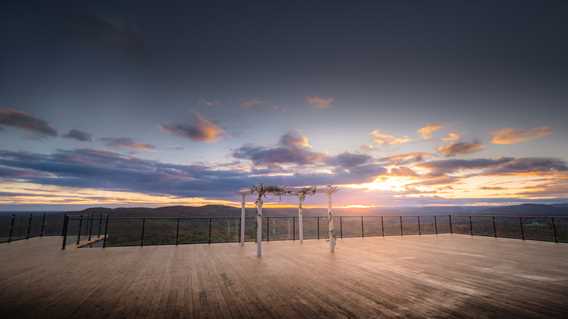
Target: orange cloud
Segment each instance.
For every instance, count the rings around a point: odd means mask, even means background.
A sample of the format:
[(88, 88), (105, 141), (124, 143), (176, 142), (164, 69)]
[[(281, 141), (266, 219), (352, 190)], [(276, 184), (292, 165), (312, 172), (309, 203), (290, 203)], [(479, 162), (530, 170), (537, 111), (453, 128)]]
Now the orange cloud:
[(517, 144), (546, 137), (552, 133), (552, 129), (548, 127), (536, 127), (538, 128), (527, 129), (523, 129), (505, 128), (497, 130), (492, 133), (492, 137), (491, 142), (494, 144)]
[(444, 137), (443, 136), (442, 141), (447, 142), (456, 142), (460, 140), (461, 138), (461, 134), (458, 132), (454, 131), (449, 133)]
[(305, 101), (310, 105), (316, 108), (323, 109), (329, 108), (334, 101), (333, 97), (326, 98), (318, 96), (306, 96)]
[(225, 132), (221, 127), (209, 120), (205, 118), (201, 115), (196, 113), (194, 116), (194, 124), (163, 124), (161, 127), (162, 130), (173, 134), (178, 136), (187, 138), (191, 139), (195, 141), (208, 142), (213, 142), (223, 136)]
[(481, 151), (483, 148), (482, 144), (477, 141), (470, 143), (466, 142), (462, 142), (452, 143), (438, 147), (437, 150), (438, 152), (447, 157), (452, 157), (457, 155), (461, 155), (475, 153)]
[(431, 139), (433, 134), (433, 133), (439, 130), (443, 127), (440, 123), (428, 123), (423, 127), (418, 130), (419, 135), (424, 139)]
[(405, 136), (397, 137), (391, 134), (382, 131), (378, 129), (371, 131), (370, 135), (374, 143), (381, 145), (398, 145), (407, 143), (411, 141), (410, 137)]

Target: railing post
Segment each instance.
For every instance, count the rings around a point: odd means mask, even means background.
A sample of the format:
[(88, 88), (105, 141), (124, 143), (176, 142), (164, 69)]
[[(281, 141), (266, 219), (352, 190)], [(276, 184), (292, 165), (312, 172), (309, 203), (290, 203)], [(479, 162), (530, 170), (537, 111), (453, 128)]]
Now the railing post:
[(292, 230), (293, 235), (293, 239), (295, 242), (296, 236), (296, 218), (294, 215), (292, 218), (292, 224), (293, 232)]
[(418, 218), (418, 229), (419, 235), (423, 234), (421, 232), (421, 221), (420, 216), (416, 217)]
[(470, 214), (469, 218), (470, 230), (470, 236), (473, 236), (473, 226), (472, 221), (472, 217)]
[(403, 236), (404, 235), (403, 228), (403, 218), (404, 217), (400, 216), (400, 236)]
[(100, 237), (101, 233), (102, 225), (102, 221), (103, 217), (102, 212), (99, 216), (99, 221), (97, 233), (97, 237)]
[(558, 239), (557, 230), (555, 222), (555, 218), (553, 217), (551, 217), (552, 227), (553, 235), (553, 239), (555, 243), (558, 243)]
[(103, 239), (103, 248), (107, 247), (106, 246), (108, 234), (109, 218), (109, 214), (107, 214), (105, 220), (104, 236)]
[(209, 218), (208, 225), (208, 243), (211, 244), (212, 242), (212, 218)]
[(449, 222), (450, 234), (453, 234), (453, 228), (452, 215), (448, 215), (449, 217)]
[(343, 239), (343, 228), (342, 217), (344, 216), (339, 216), (340, 222), (340, 238)]
[(15, 214), (13, 214), (11, 215), (10, 226), (8, 239), (8, 243), (10, 243), (12, 240), (13, 233), (14, 229), (15, 221)]
[(65, 214), (64, 217), (62, 231), (62, 250), (65, 250), (66, 246), (67, 237), (68, 229), (69, 216)]
[(270, 241), (270, 225), (269, 218), (271, 217), (267, 216), (266, 218), (266, 222), (267, 236), (267, 241)]
[(179, 232), (180, 220), (178, 217), (176, 220), (176, 237), (175, 241), (176, 247), (179, 243)]
[(385, 237), (384, 224), (384, 218), (383, 216), (379, 216), (381, 217), (381, 225), (382, 237)]
[(40, 234), (40, 237), (43, 237), (44, 235), (46, 223), (46, 213), (43, 213), (42, 218)]
[(145, 224), (146, 219), (144, 218), (142, 218), (141, 236), (140, 242), (140, 246), (142, 247), (144, 246)]
[(317, 225), (316, 229), (317, 227), (317, 238), (319, 241), (320, 237), (320, 218), (318, 215), (316, 218)]
[(364, 220), (363, 218), (365, 217), (361, 216), (361, 234), (362, 238), (366, 237), (364, 235)]
[(434, 216), (434, 224), (435, 234), (438, 235), (438, 231), (437, 220), (437, 216)]
[(28, 220), (28, 222), (26, 234), (26, 239), (29, 239), (30, 238), (31, 230), (31, 226), (32, 222), (33, 214), (30, 214)]
[(497, 236), (496, 220), (496, 216), (492, 216), (492, 221), (493, 227), (494, 237), (497, 238), (498, 234)]
[(88, 218), (89, 225), (88, 223), (89, 226), (88, 231), (88, 241), (90, 241), (92, 237), (93, 220), (92, 215), (93, 214), (89, 214), (88, 216), (89, 220)]
[(80, 215), (78, 230), (77, 235), (76, 245), (79, 245), (80, 244), (80, 240), (82, 225), (83, 219), (83, 215)]
[(519, 217), (520, 227), (521, 232), (521, 236), (522, 240), (525, 240), (525, 233), (524, 228), (523, 217)]

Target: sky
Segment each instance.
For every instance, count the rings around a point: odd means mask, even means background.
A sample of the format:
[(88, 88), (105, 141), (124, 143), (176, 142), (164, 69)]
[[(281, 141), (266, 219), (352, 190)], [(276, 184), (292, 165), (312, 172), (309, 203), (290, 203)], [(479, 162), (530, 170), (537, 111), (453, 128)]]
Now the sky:
[[(57, 209), (96, 206), (141, 206), (235, 204), (239, 202), (238, 189), (261, 183), (291, 186), (336, 184), (342, 190), (334, 197), (337, 206), (373, 206), (500, 205), (530, 202), (555, 203), (568, 201), (568, 23), (567, 1), (159, 1), (7, 1), (0, 5), (0, 209)], [(294, 198), (273, 198), (268, 201), (275, 206), (296, 202)], [(307, 205), (322, 206), (326, 199), (321, 194), (307, 200)]]

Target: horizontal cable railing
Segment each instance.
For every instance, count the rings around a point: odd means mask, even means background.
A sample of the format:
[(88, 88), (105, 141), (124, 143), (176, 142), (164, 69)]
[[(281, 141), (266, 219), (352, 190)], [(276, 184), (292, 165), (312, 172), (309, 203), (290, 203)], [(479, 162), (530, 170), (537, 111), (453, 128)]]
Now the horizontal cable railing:
[[(112, 217), (108, 215), (65, 215), (61, 233), (63, 237), (62, 249), (71, 244), (80, 247), (106, 247), (129, 246), (229, 243), (240, 241), (240, 217), (199, 217), (189, 218), (167, 217)], [(334, 216), (336, 235), (339, 239), (361, 237), (456, 234), (557, 242), (568, 242), (568, 217), (530, 217), (437, 215), (437, 216)], [(299, 220), (296, 216), (286, 217), (269, 217), (263, 217), (262, 237), (263, 241), (299, 240)], [(303, 217), (304, 239), (328, 239), (328, 216)], [(245, 241), (256, 241), (256, 217), (246, 217), (245, 222)]]

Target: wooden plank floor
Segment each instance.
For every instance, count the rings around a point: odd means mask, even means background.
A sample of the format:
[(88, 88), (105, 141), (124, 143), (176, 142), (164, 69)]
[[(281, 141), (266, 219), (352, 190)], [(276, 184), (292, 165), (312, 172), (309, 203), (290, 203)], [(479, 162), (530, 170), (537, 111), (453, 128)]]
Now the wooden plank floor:
[(330, 254), (325, 241), (310, 240), (301, 245), (297, 241), (271, 242), (265, 245), (265, 257), (256, 258), (254, 244), (248, 243), (244, 248), (236, 244), (94, 248), (59, 250), (60, 238), (37, 238), (0, 245), (0, 318), (566, 318), (568, 314), (568, 244), (560, 244), (456, 235), (428, 236), (340, 239), (335, 254)]

